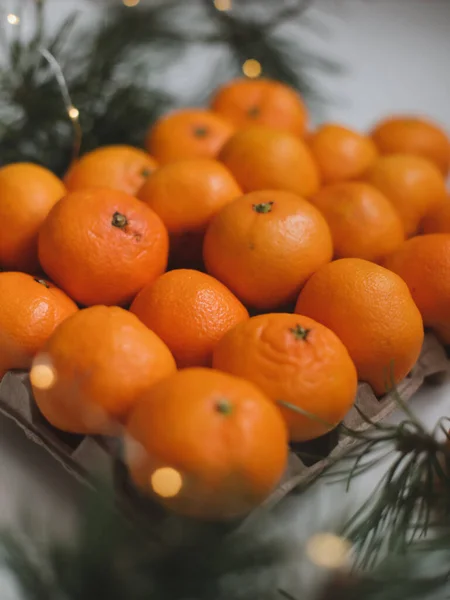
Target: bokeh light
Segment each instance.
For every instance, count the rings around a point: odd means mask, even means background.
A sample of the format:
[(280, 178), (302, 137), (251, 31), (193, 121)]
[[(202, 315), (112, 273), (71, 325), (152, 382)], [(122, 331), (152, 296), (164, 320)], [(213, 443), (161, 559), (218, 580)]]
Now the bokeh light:
[(68, 109), (68, 114), (71, 119), (74, 120), (78, 119), (79, 115), (79, 111), (76, 107), (72, 106)]
[(30, 372), (30, 380), (32, 385), (36, 388), (42, 390), (47, 390), (54, 386), (56, 379), (56, 372), (51, 362), (50, 358), (46, 355), (38, 355), (33, 362)]
[(9, 24), (14, 25), (18, 25), (20, 22), (20, 17), (12, 13), (9, 13), (7, 16), (7, 20)]
[(345, 539), (338, 536), (332, 533), (322, 533), (312, 536), (308, 541), (306, 547), (306, 552), (310, 560), (317, 566), (328, 569), (339, 569), (348, 566), (351, 547), (350, 543)]
[(245, 76), (251, 78), (256, 78), (260, 76), (262, 72), (262, 67), (259, 61), (255, 59), (248, 59), (243, 63), (242, 70)]
[(138, 5), (140, 1), (141, 0), (122, 0), (123, 4), (127, 7), (134, 7)]
[(214, 5), (217, 10), (222, 11), (230, 11), (232, 7), (232, 0), (214, 0)]
[(154, 471), (151, 477), (151, 487), (156, 494), (164, 498), (171, 498), (177, 496), (183, 485), (181, 474), (175, 469), (168, 467), (163, 467)]

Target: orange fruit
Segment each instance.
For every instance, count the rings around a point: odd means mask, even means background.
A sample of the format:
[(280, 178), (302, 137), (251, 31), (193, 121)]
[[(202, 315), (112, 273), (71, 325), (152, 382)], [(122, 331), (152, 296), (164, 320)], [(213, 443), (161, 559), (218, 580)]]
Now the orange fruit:
[(176, 254), (175, 259), (182, 263), (186, 258), (186, 250), (188, 250), (189, 259), (193, 264), (201, 262), (204, 231), (211, 218), (225, 205), (242, 195), (242, 190), (226, 167), (216, 160), (200, 158), (183, 160), (160, 167), (146, 182), (137, 196), (158, 214), (168, 229), (171, 239), (171, 254)]
[(230, 82), (217, 89), (211, 101), (211, 108), (227, 119), (237, 128), (242, 128), (250, 125), (263, 125), (276, 129), (290, 132), (295, 135), (303, 136), (305, 132), (308, 118), (307, 108), (302, 100), (295, 90), (280, 82), (268, 79), (246, 79), (242, 78)]
[(34, 273), (40, 270), (37, 247), (38, 233), (42, 224), (52, 207), (66, 192), (64, 185), (52, 172), (38, 165), (27, 163), (15, 163), (0, 168), (0, 268)]
[(450, 343), (450, 234), (438, 233), (414, 238), (405, 242), (401, 247), (386, 260), (385, 266), (395, 272), (405, 281), (409, 288), (412, 296), (420, 311), (425, 325), (431, 327), (445, 344)]
[(445, 202), (441, 203), (432, 210), (428, 214), (422, 222), (421, 227), (422, 232), (426, 234), (439, 233), (450, 233), (450, 197)]
[(45, 364), (54, 372), (53, 385), (43, 387), (33, 384), (33, 391), (36, 402), (41, 412), (52, 425), (64, 431), (82, 434), (93, 434), (114, 433), (118, 426), (117, 421), (125, 419), (139, 396), (147, 389), (176, 370), (175, 362), (167, 346), (132, 314), (118, 307), (95, 306), (80, 311), (63, 322), (54, 332), (35, 359), (34, 366)]
[(270, 310), (295, 300), (303, 284), (319, 268), (331, 260), (333, 251), (330, 232), (325, 220), (318, 210), (308, 202), (292, 193), (274, 190), (250, 193), (227, 205), (211, 222), (206, 232), (204, 244), (204, 260), (208, 272), (221, 281), (246, 305), (263, 310)]
[(320, 210), (327, 221), (333, 238), (334, 254), (337, 258), (355, 257), (377, 262), (393, 251), (403, 242), (405, 237), (402, 222), (396, 210), (383, 194), (369, 184), (357, 182), (344, 182), (330, 185), (322, 189), (313, 199), (314, 205)]
[(313, 275), (303, 288), (294, 311), (301, 315), (307, 315), (334, 331), (346, 347), (357, 368), (359, 379), (370, 384), (377, 395), (381, 395), (406, 376), (419, 358), (424, 336), (422, 319), (405, 282), (398, 276), (387, 269), (365, 260), (355, 258), (339, 259), (323, 267)]
[(366, 180), (381, 191), (395, 207), (399, 214), (404, 225), (406, 236), (410, 237), (417, 233), (421, 221), (429, 211), (433, 210), (436, 206), (445, 200), (447, 195), (444, 178), (435, 165), (426, 159), (417, 156), (400, 154), (380, 157), (373, 166), (367, 175)]
[(308, 144), (319, 169), (322, 180), (326, 183), (331, 183), (356, 179), (364, 175), (376, 160), (378, 153), (375, 145), (371, 138), (338, 124), (324, 124), (309, 136)]
[[(125, 455), (132, 479), (141, 490), (152, 494), (167, 507), (179, 513), (202, 519), (230, 519), (241, 517), (262, 503), (279, 482), (287, 463), (287, 432), (281, 414), (272, 402), (255, 386), (246, 380), (205, 368), (192, 368), (182, 370), (160, 382), (144, 393), (132, 412), (128, 422)], [(164, 472), (179, 479), (178, 489), (166, 489), (173, 486), (156, 485)]]
[(71, 166), (64, 179), (67, 189), (73, 191), (94, 186), (108, 187), (122, 191), (134, 196), (142, 186), (148, 177), (157, 167), (156, 161), (144, 151), (131, 146), (121, 145), (113, 145), (99, 148), (87, 153)]
[(163, 273), (167, 265), (168, 247), (168, 233), (160, 218), (145, 204), (121, 191), (104, 188), (93, 188), (70, 193), (53, 208), (41, 229), (39, 239), (39, 257), (44, 270), (56, 283), (81, 305), (105, 304), (109, 305), (129, 303), (145, 284), (150, 282)]
[(30, 367), (34, 355), (38, 352), (59, 323), (78, 310), (76, 304), (63, 292), (46, 280), (23, 273), (17, 272), (0, 272), (0, 380), (7, 370), (20, 369), (25, 370)]
[(202, 109), (183, 109), (169, 113), (158, 120), (149, 130), (146, 140), (146, 147), (149, 153), (155, 157), (157, 161), (163, 164), (182, 159), (193, 158), (212, 158), (216, 157), (224, 144), (234, 132), (233, 126), (219, 115), (211, 111)]
[(276, 189), (290, 191), (306, 197), (311, 196), (319, 190), (319, 176), (317, 167), (310, 152), (305, 143), (298, 138), (286, 132), (275, 131), (266, 127), (252, 127), (240, 131), (234, 135), (222, 149), (219, 158), (231, 171), (239, 184), (245, 192), (269, 189)]
[(236, 297), (222, 284), (211, 276), (194, 270), (181, 269), (167, 272), (143, 289), (137, 296), (130, 309), (136, 315), (168, 345), (176, 360), (178, 367), (199, 366), (210, 366), (214, 347), (228, 330), (249, 317), (248, 312)]
[[(213, 356), (213, 367), (246, 379), (254, 383), (278, 405), (288, 426), (290, 440), (297, 442), (310, 440), (325, 434), (341, 422), (353, 404), (357, 390), (357, 376), (356, 369), (344, 345), (331, 330), (309, 318), (297, 315), (279, 313), (256, 316), (237, 326), (227, 333), (215, 348)], [(314, 415), (315, 419), (295, 411), (295, 409)]]
[(426, 158), (435, 163), (445, 176), (448, 172), (450, 161), (450, 142), (446, 133), (441, 127), (427, 119), (414, 116), (394, 116), (377, 123), (372, 132), (372, 138), (382, 154), (389, 154), (404, 153), (417, 155)]

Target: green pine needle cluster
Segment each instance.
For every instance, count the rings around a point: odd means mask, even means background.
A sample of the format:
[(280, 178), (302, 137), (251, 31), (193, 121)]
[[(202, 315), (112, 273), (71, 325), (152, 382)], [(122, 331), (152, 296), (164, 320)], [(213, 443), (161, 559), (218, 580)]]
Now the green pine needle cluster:
[[(46, 30), (45, 1), (35, 0), (34, 33), (31, 40), (24, 41), (20, 26), (0, 25), (0, 40), (4, 55), (0, 65), (0, 165), (18, 161), (30, 161), (45, 165), (61, 176), (73, 159), (74, 133), (54, 72), (39, 50), (46, 49), (55, 57), (64, 74), (73, 104), (79, 110), (82, 133), (82, 152), (104, 145), (121, 143), (142, 146), (148, 127), (164, 112), (180, 105), (180, 99), (168, 93), (163, 81), (165, 72), (176, 64), (193, 48), (205, 59), (199, 65), (201, 84), (186, 95), (182, 102), (198, 106), (206, 101), (215, 87), (232, 77), (240, 75), (243, 62), (250, 57), (260, 60), (265, 75), (288, 83), (301, 92), (312, 107), (317, 107), (323, 99), (313, 79), (316, 71), (338, 72), (338, 66), (332, 61), (313, 54), (302, 47), (301, 36), (302, 27), (309, 27), (305, 11), (310, 3), (304, 0), (265, 2), (263, 11), (259, 0), (235, 0), (232, 12), (219, 12), (210, 0), (156, 0), (147, 6), (130, 9), (118, 4), (104, 3), (99, 18), (88, 25), (79, 25), (76, 15), (71, 15), (55, 35), (50, 35)], [(280, 29), (288, 19), (295, 24), (295, 33), (280, 35)], [(31, 18), (29, 7), (21, 20)]]

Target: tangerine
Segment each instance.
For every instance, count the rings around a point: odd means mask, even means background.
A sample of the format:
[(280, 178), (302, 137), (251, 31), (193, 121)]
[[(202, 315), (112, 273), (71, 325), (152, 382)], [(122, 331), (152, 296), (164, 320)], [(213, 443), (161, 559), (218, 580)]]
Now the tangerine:
[[(256, 386), (246, 380), (213, 370), (202, 368), (183, 369), (161, 381), (143, 394), (134, 408), (128, 421), (125, 455), (132, 479), (141, 490), (151, 494), (167, 507), (181, 514), (202, 519), (228, 520), (243, 516), (261, 504), (280, 481), (287, 462), (287, 431), (279, 410)], [(157, 494), (162, 486), (155, 486), (156, 475), (169, 470), (177, 475), (176, 494)]]
[(359, 379), (370, 384), (377, 395), (381, 395), (385, 393), (408, 374), (418, 359), (424, 338), (423, 323), (420, 313), (405, 282), (397, 275), (391, 271), (368, 261), (356, 258), (347, 258), (335, 261), (321, 268), (309, 279), (299, 296), (295, 310), (297, 314), (306, 315), (330, 328), (343, 342), (357, 368)]
[(61, 430), (81, 434), (106, 434), (116, 433), (119, 422), (124, 420), (141, 394), (157, 382), (176, 371), (175, 362), (167, 346), (134, 315), (118, 307), (94, 306), (80, 311), (63, 322), (48, 340), (35, 360), (35, 364), (48, 364), (54, 373), (54, 380), (50, 386), (41, 387), (33, 384), (34, 397), (41, 412), (52, 425)]
[(307, 317), (296, 315), (279, 313), (256, 316), (236, 326), (225, 335), (214, 350), (213, 367), (246, 379), (254, 383), (280, 407), (288, 427), (290, 440), (296, 442), (310, 440), (325, 434), (342, 421), (355, 400), (357, 388), (357, 376), (356, 369), (344, 345), (330, 329)]
[(87, 306), (97, 304), (124, 305), (130, 302), (143, 287), (164, 272), (167, 264), (168, 250), (168, 233), (160, 218), (146, 204), (123, 192), (107, 188), (91, 188), (69, 193), (52, 209), (42, 227), (39, 236), (39, 258), (44, 269), (55, 282), (80, 304)]
[(167, 272), (140, 291), (129, 310), (139, 317), (141, 321), (157, 334), (167, 345), (172, 352), (179, 368), (191, 366), (211, 366), (213, 349), (227, 331), (249, 317), (248, 312), (238, 299), (221, 283), (209, 275), (193, 270), (181, 269)]
[(208, 272), (221, 281), (245, 304), (257, 309), (270, 310), (294, 301), (305, 281), (319, 268), (331, 260), (333, 251), (330, 232), (325, 220), (318, 210), (308, 202), (293, 193), (273, 190), (249, 193), (224, 207), (212, 220), (206, 232), (204, 244), (204, 260)]

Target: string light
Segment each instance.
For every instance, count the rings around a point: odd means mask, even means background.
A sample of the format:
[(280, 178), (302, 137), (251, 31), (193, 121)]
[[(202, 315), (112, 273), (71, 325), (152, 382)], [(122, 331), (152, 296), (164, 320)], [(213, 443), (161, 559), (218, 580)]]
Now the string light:
[(58, 62), (52, 54), (46, 49), (41, 49), (40, 52), (49, 64), (57, 82), (63, 99), (68, 116), (72, 122), (74, 133), (73, 153), (72, 160), (74, 161), (78, 158), (81, 146), (82, 138), (82, 132), (79, 120), (79, 111), (73, 104), (63, 72)]
[(262, 72), (262, 67), (259, 61), (255, 59), (247, 59), (242, 66), (242, 70), (245, 76), (249, 78), (256, 78), (260, 76)]
[(122, 0), (123, 4), (127, 7), (133, 7), (137, 6), (140, 2), (140, 0)]
[(183, 485), (181, 474), (176, 470), (169, 467), (166, 467), (155, 470), (151, 477), (151, 487), (156, 494), (164, 498), (171, 498), (176, 496), (180, 491)]
[(230, 11), (232, 7), (232, 1), (230, 0), (214, 0), (214, 5), (217, 10), (222, 11)]
[(306, 552), (309, 558), (315, 565), (328, 569), (340, 569), (349, 565), (349, 555), (351, 550), (351, 546), (348, 540), (337, 536), (331, 533), (321, 533), (313, 536), (308, 540), (306, 547)]
[(79, 111), (76, 107), (72, 106), (69, 108), (68, 109), (68, 113), (69, 117), (73, 120), (77, 120), (79, 116)]
[(12, 13), (9, 13), (7, 16), (7, 20), (9, 24), (14, 25), (18, 25), (20, 22), (20, 17)]
[(42, 390), (47, 390), (54, 386), (56, 379), (56, 372), (48, 355), (38, 355), (33, 362), (30, 372), (30, 380), (33, 387)]

